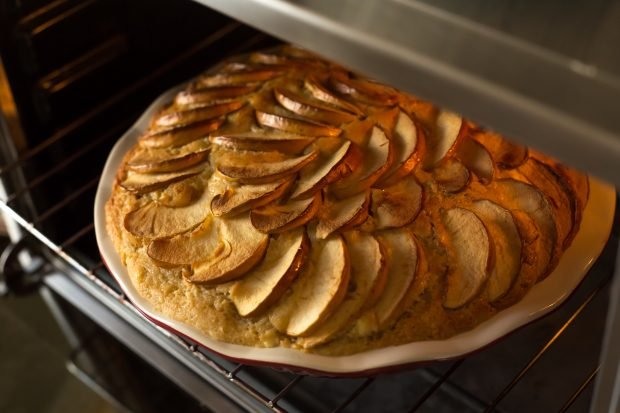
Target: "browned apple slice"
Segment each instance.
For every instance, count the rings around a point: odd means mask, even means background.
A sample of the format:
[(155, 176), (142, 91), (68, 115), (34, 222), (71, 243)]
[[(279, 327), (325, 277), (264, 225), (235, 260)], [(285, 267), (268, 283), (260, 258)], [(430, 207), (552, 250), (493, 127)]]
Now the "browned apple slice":
[(300, 152), (314, 141), (314, 138), (299, 135), (254, 133), (249, 132), (247, 133), (232, 134), (211, 136), (210, 141), (214, 144), (225, 148), (241, 150), (264, 151), (277, 151), (294, 154)]
[(344, 71), (335, 71), (330, 74), (329, 82), (331, 87), (338, 92), (344, 95), (348, 95), (365, 104), (377, 106), (390, 106), (395, 105), (398, 101), (397, 97), (393, 94), (385, 93), (385, 89), (379, 86), (366, 81), (349, 77)]
[(470, 170), (479, 178), (482, 183), (488, 183), (493, 179), (494, 169), (494, 162), (489, 153), (485, 148), (485, 147), (476, 141), (468, 138), (463, 138), (458, 144), (456, 148), (456, 155), (466, 167)]
[(391, 166), (380, 179), (380, 185), (387, 186), (394, 184), (401, 178), (411, 172), (422, 158), (424, 154), (424, 138), (422, 132), (418, 128), (410, 116), (403, 112), (399, 111), (392, 134), (392, 142), (394, 154), (394, 161)]
[(263, 126), (295, 134), (318, 137), (318, 136), (333, 137), (340, 135), (342, 129), (316, 123), (292, 118), (264, 112), (256, 110), (256, 116), (258, 123)]
[(187, 125), (219, 117), (240, 109), (245, 103), (241, 101), (229, 101), (231, 102), (220, 103), (203, 107), (182, 111), (178, 111), (164, 114), (156, 118), (154, 122), (154, 126), (159, 131), (172, 128), (181, 125)]
[(126, 164), (127, 169), (142, 173), (154, 173), (173, 172), (188, 168), (204, 161), (207, 159), (209, 151), (206, 148), (197, 152), (193, 152), (165, 159), (155, 159), (141, 158), (133, 159)]
[(349, 175), (334, 184), (332, 190), (341, 197), (347, 197), (359, 192), (364, 191), (372, 186), (392, 164), (394, 156), (391, 143), (384, 132), (379, 127), (373, 127), (370, 136), (363, 152), (361, 165), (357, 168)]
[(288, 178), (283, 180), (266, 184), (254, 185), (243, 185), (239, 187), (235, 187), (229, 186), (223, 194), (216, 195), (212, 200), (211, 205), (211, 211), (216, 216), (237, 214), (259, 206), (265, 205), (281, 197), (292, 185), (293, 179)]
[(285, 89), (274, 88), (274, 94), (276, 99), (283, 107), (296, 114), (309, 119), (320, 123), (339, 126), (339, 125), (356, 120), (356, 116), (348, 112), (340, 111), (310, 100), (306, 99), (302, 96)]
[(120, 184), (120, 186), (129, 191), (139, 194), (150, 192), (168, 185), (194, 176), (205, 170), (208, 166), (208, 164), (203, 162), (190, 168), (175, 172), (151, 174), (143, 174), (132, 171), (128, 171), (125, 179)]
[(348, 175), (359, 163), (359, 152), (349, 140), (344, 141), (328, 138), (319, 138), (313, 145), (314, 149), (319, 151), (319, 156), (317, 160), (308, 165), (300, 171), (296, 186), (291, 196), (292, 199), (299, 199), (307, 197), (322, 189), (326, 185)]
[(320, 241), (316, 240), (312, 241), (311, 265), (306, 265), (293, 285), (291, 293), (282, 298), (269, 314), (269, 319), (276, 329), (291, 336), (300, 336), (310, 334), (315, 329), (340, 305), (346, 293), (350, 277), (350, 260), (346, 245), (341, 236), (335, 235), (325, 240)]
[(491, 132), (483, 131), (473, 134), (473, 138), (484, 146), (488, 150), (496, 164), (503, 169), (511, 169), (517, 167), (525, 162), (528, 156), (528, 149), (524, 146), (513, 143), (499, 135)]
[(338, 108), (359, 116), (365, 115), (361, 109), (345, 100), (338, 97), (323, 87), (317, 79), (309, 75), (304, 81), (304, 86), (310, 93), (313, 97), (319, 100)]
[(198, 262), (193, 262), (191, 267), (192, 273), (186, 277), (191, 282), (210, 284), (216, 284), (230, 281), (244, 275), (258, 264), (263, 258), (269, 243), (268, 235), (261, 233), (253, 227), (247, 214), (230, 218), (220, 219), (221, 226), (220, 234), (225, 243), (230, 249), (230, 254), (217, 256), (211, 255), (206, 259)]
[(235, 282), (230, 289), (230, 298), (241, 316), (256, 316), (261, 314), (281, 297), (298, 275), (309, 252), (309, 242), (304, 228), (298, 228), (293, 231), (281, 234), (270, 242), (264, 258), (260, 264), (249, 272), (240, 280)]
[(231, 179), (247, 184), (255, 184), (271, 182), (296, 173), (304, 167), (315, 160), (318, 156), (318, 151), (313, 151), (303, 155), (288, 159), (272, 162), (265, 161), (254, 154), (262, 154), (262, 152), (250, 152), (245, 154), (245, 156), (237, 156), (232, 159), (224, 159), (218, 163), (217, 169), (221, 174)]
[(198, 79), (197, 84), (197, 88), (243, 85), (258, 82), (263, 82), (274, 78), (281, 75), (283, 72), (270, 69), (249, 69), (245, 70), (239, 70), (237, 71), (204, 76)]
[(522, 245), (520, 236), (516, 225), (512, 215), (509, 211), (490, 201), (486, 200), (479, 200), (474, 202), (473, 207), (473, 211), (483, 222), (492, 240), (491, 247), (493, 251), (494, 264), (489, 276), (486, 287), (486, 293), (490, 301), (494, 301), (504, 296), (512, 286), (518, 275), (521, 268), (521, 257)]
[(327, 201), (322, 209), (319, 213), (319, 221), (316, 227), (316, 237), (319, 239), (325, 239), (331, 234), (337, 231), (343, 231), (354, 227), (363, 223), (368, 216), (368, 209), (370, 201), (370, 193), (366, 191), (341, 200), (335, 200)]
[(434, 133), (429, 134), (426, 155), (424, 160), (424, 164), (427, 168), (431, 168), (452, 152), (458, 139), (464, 135), (466, 127), (462, 117), (460, 115), (446, 111), (441, 111), (436, 120), (436, 127)]
[(296, 344), (304, 348), (311, 348), (327, 342), (346, 332), (345, 329), (364, 308), (372, 306), (384, 290), (387, 280), (387, 267), (383, 249), (378, 242), (372, 235), (357, 231), (345, 232), (346, 243), (350, 254), (351, 266), (351, 276), (349, 290), (341, 305), (337, 307), (333, 314), (309, 336), (297, 338)]
[(408, 175), (392, 186), (382, 189), (372, 189), (372, 196), (371, 207), (374, 229), (382, 229), (400, 227), (407, 225), (413, 221), (421, 210), (423, 198), (423, 189), (413, 175)]
[(548, 275), (557, 261), (559, 254), (555, 254), (558, 243), (558, 236), (555, 221), (550, 203), (542, 192), (533, 186), (526, 183), (510, 179), (497, 180), (495, 187), (492, 191), (492, 194), (497, 197), (497, 203), (510, 210), (521, 211), (529, 216), (536, 228), (532, 230), (536, 235), (537, 246), (536, 250), (537, 260), (536, 258), (537, 269), (536, 273), (538, 280), (542, 279)]
[(297, 201), (290, 201), (285, 204), (272, 204), (252, 210), (250, 214), (251, 221), (255, 228), (262, 232), (269, 233), (276, 233), (285, 232), (291, 229), (304, 225), (314, 218), (318, 211), (321, 204), (321, 192), (317, 192), (312, 198), (304, 199)]
[(452, 158), (446, 158), (441, 161), (433, 168), (432, 173), (433, 178), (444, 191), (453, 193), (462, 190), (468, 184), (470, 177), (469, 171), (458, 159)]
[(182, 108), (190, 108), (200, 106), (209, 105), (246, 95), (254, 92), (257, 88), (257, 86), (254, 85), (250, 86), (228, 86), (197, 90), (192, 90), (180, 92), (175, 98), (174, 102), (177, 107)]
[(572, 189), (565, 179), (558, 174), (549, 166), (535, 159), (531, 158), (517, 169), (532, 183), (532, 184), (542, 190), (551, 200), (550, 205), (555, 216), (556, 228), (558, 235), (558, 242), (565, 248), (569, 245), (575, 234), (573, 230), (575, 222), (575, 197)]
[(464, 208), (453, 208), (442, 212), (442, 220), (447, 232), (449, 245), (448, 249), (454, 264), (449, 270), (447, 277), (447, 282), (443, 305), (449, 309), (456, 309), (462, 307), (478, 295), (488, 278), (492, 264), (491, 245), (487, 231), (484, 225), (474, 213)]
[(385, 247), (386, 251), (387, 273), (387, 282), (376, 304), (362, 313), (356, 323), (356, 329), (360, 335), (366, 336), (386, 328), (400, 316), (404, 310), (405, 299), (414, 281), (418, 266), (418, 247), (414, 236), (409, 230), (403, 229), (384, 231), (378, 238)]
[(224, 118), (218, 118), (183, 126), (161, 132), (154, 132), (146, 134), (139, 138), (139, 143), (143, 146), (151, 148), (158, 148), (182, 146), (188, 143), (199, 139), (208, 137), (210, 133), (218, 129), (224, 122)]
[(156, 202), (150, 202), (126, 215), (124, 221), (124, 226), (127, 231), (135, 235), (151, 239), (170, 237), (190, 230), (201, 224), (206, 219), (209, 214), (209, 206), (211, 201), (211, 197), (208, 191), (204, 191), (202, 195), (194, 202), (184, 207), (171, 207), (162, 205)]

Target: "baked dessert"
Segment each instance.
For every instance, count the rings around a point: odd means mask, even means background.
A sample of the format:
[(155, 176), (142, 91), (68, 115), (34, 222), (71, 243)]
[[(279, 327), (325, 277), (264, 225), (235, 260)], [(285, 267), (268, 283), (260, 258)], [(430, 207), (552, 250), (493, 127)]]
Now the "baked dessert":
[(164, 315), (193, 326), (217, 340), (252, 346), (283, 346), (330, 355), (341, 355), (414, 341), (446, 338), (473, 327), (521, 299), (531, 287), (551, 272), (577, 232), (588, 197), (588, 178), (538, 153), (417, 98), (358, 75), (300, 49), (285, 46), (274, 52), (260, 52), (230, 60), (194, 80), (151, 120), (150, 126), (124, 158), (106, 208), (107, 229), (137, 291)]

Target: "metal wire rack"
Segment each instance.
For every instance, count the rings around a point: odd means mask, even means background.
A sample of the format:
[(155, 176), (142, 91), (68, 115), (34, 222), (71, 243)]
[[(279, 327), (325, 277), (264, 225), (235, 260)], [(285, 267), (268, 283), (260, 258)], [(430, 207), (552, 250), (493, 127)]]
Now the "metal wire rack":
[[(598, 356), (603, 328), (600, 320), (604, 313), (618, 240), (618, 224), (601, 259), (571, 299), (554, 314), (516, 333), (490, 349), (463, 359), (436, 363), (410, 371), (367, 378), (343, 379), (311, 377), (230, 362), (189, 341), (151, 323), (126, 299), (98, 257), (90, 208), (105, 156), (110, 147), (139, 113), (127, 113), (126, 120), (109, 126), (51, 168), (29, 177), (30, 166), (49, 151), (75, 137), (82, 127), (131, 95), (138, 94), (165, 74), (174, 71), (185, 59), (216, 45), (242, 26), (231, 23), (179, 55), (176, 59), (152, 72), (52, 134), (46, 139), (0, 167), (0, 177), (4, 179), (17, 174), (22, 176), (26, 184), (16, 187), (0, 201), (0, 209), (23, 228), (38, 243), (24, 243), (23, 247), (36, 256), (44, 257), (46, 265), (37, 269), (46, 285), (62, 296), (63, 290), (57, 283), (75, 283), (109, 307), (119, 307), (115, 311), (142, 333), (163, 343), (169, 352), (202, 378), (249, 410), (294, 411), (376, 411), (377, 406), (392, 411), (432, 411), (482, 411), (486, 412), (535, 411), (583, 411), (591, 396), (592, 384), (599, 369)], [(59, 186), (65, 175), (85, 175), (45, 209), (37, 211), (29, 200), (44, 188)], [(548, 385), (562, 376), (562, 392), (556, 391), (558, 386), (550, 386), (546, 397), (536, 395), (525, 401), (523, 395), (530, 387), (519, 388), (530, 377), (537, 382), (542, 376)], [(266, 39), (258, 34), (228, 50), (232, 54), (251, 49)], [(87, 171), (80, 161), (94, 154), (103, 154)], [(583, 346), (577, 358), (575, 349), (568, 352), (559, 350), (576, 345)], [(73, 218), (72, 212), (85, 207), (89, 213)], [(481, 366), (494, 366), (481, 377)], [(562, 360), (559, 365), (549, 366), (549, 361)], [(10, 282), (19, 285), (20, 277), (13, 277)], [(62, 231), (56, 231), (59, 222), (66, 228)], [(565, 378), (566, 371), (572, 371), (570, 380)], [(502, 371), (501, 378), (496, 380), (494, 374)], [(580, 359), (579, 368), (570, 365)], [(385, 400), (396, 394), (399, 400)], [(531, 402), (527, 410), (522, 406), (526, 402)], [(545, 363), (545, 369), (536, 369)]]

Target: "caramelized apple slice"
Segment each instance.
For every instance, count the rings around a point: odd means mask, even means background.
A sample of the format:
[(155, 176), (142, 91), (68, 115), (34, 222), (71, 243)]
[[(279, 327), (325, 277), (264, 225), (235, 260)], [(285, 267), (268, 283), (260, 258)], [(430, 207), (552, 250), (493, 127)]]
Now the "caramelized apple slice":
[(358, 118), (350, 113), (334, 109), (306, 99), (304, 97), (285, 89), (274, 88), (274, 94), (276, 99), (283, 107), (296, 114), (309, 119), (320, 123), (339, 126), (339, 125), (353, 121)]
[(160, 132), (156, 132), (150, 133), (139, 138), (139, 143), (143, 146), (151, 148), (158, 148), (182, 146), (188, 143), (199, 139), (208, 137), (210, 133), (220, 128), (224, 121), (222, 118), (218, 118), (205, 121)]
[(540, 280), (548, 275), (558, 259), (558, 254), (554, 254), (558, 245), (558, 236), (554, 216), (549, 202), (544, 194), (532, 185), (510, 179), (497, 180), (493, 193), (497, 196), (497, 202), (506, 208), (511, 210), (522, 211), (530, 217), (535, 227), (529, 231), (536, 234), (538, 247), (536, 253), (537, 257), (536, 261), (538, 270), (536, 276)]
[(252, 93), (257, 89), (257, 86), (227, 86), (225, 87), (220, 87), (198, 90), (184, 91), (177, 94), (174, 101), (175, 105), (180, 108), (190, 108), (222, 102)]
[(176, 172), (149, 174), (143, 174), (132, 171), (128, 171), (126, 177), (119, 185), (129, 191), (139, 194), (147, 193), (166, 186), (172, 183), (180, 181), (197, 175), (203, 171), (208, 167), (208, 164), (203, 162), (190, 168)]
[(441, 161), (433, 168), (432, 173), (433, 178), (444, 191), (454, 193), (460, 191), (468, 184), (470, 177), (469, 171), (458, 159), (452, 158), (446, 158)]
[(413, 170), (423, 155), (424, 149), (424, 139), (422, 133), (418, 129), (412, 119), (406, 113), (399, 111), (392, 134), (392, 141), (394, 156), (394, 161), (390, 167), (380, 179), (380, 183), (384, 186), (388, 186), (393, 184)]
[(516, 225), (512, 215), (509, 211), (490, 201), (486, 200), (474, 201), (473, 207), (473, 211), (483, 222), (492, 240), (491, 246), (492, 250), (492, 256), (495, 257), (495, 262), (488, 279), (486, 287), (486, 293), (490, 301), (494, 301), (504, 296), (512, 286), (521, 268), (521, 257), (522, 245), (520, 236)]
[(239, 70), (237, 71), (204, 76), (198, 79), (197, 84), (198, 88), (210, 87), (227, 86), (241, 85), (259, 82), (263, 82), (274, 78), (282, 74), (282, 72), (270, 69), (250, 69), (246, 70)]
[(207, 159), (209, 151), (205, 149), (197, 152), (193, 152), (165, 159), (149, 159), (147, 158), (133, 159), (126, 164), (127, 169), (142, 173), (154, 173), (173, 172), (182, 170), (191, 167), (204, 161)]
[(353, 144), (348, 140), (343, 142), (330, 138), (320, 138), (314, 144), (314, 149), (319, 151), (319, 158), (301, 170), (296, 186), (291, 196), (292, 199), (300, 199), (309, 196), (318, 191), (328, 184), (348, 175), (359, 164), (359, 154)]
[(256, 266), (263, 258), (269, 243), (268, 236), (256, 230), (252, 225), (247, 214), (236, 217), (221, 219), (221, 236), (225, 243), (230, 246), (230, 254), (218, 257), (211, 255), (206, 259), (192, 264), (192, 273), (186, 277), (190, 282), (213, 284), (227, 282), (242, 276)]
[(304, 86), (310, 93), (313, 97), (335, 107), (359, 116), (363, 116), (364, 112), (361, 109), (345, 100), (338, 97), (323, 87), (317, 79), (309, 75), (304, 82)]
[(453, 208), (442, 212), (442, 220), (448, 235), (449, 249), (453, 265), (449, 270), (443, 306), (449, 309), (456, 309), (462, 307), (478, 295), (488, 278), (492, 262), (491, 245), (487, 231), (484, 225), (474, 213), (466, 209), (460, 208)]
[(304, 228), (298, 228), (292, 231), (282, 234), (271, 241), (262, 262), (241, 279), (233, 284), (230, 290), (230, 298), (241, 316), (256, 316), (261, 314), (281, 297), (294, 280), (301, 269), (309, 251), (309, 243)]
[(265, 127), (269, 127), (275, 129), (300, 135), (319, 137), (317, 136), (334, 137), (340, 135), (341, 129), (307, 121), (277, 115), (256, 110), (256, 117), (259, 124)]
[(346, 243), (350, 254), (351, 264), (351, 276), (349, 290), (341, 305), (337, 307), (333, 314), (309, 336), (297, 338), (296, 344), (304, 348), (311, 348), (327, 342), (346, 332), (345, 327), (352, 322), (363, 309), (373, 305), (382, 293), (387, 281), (387, 268), (384, 251), (380, 244), (372, 235), (357, 231), (345, 232)]
[(203, 107), (182, 111), (178, 111), (164, 114), (156, 118), (154, 122), (154, 127), (159, 131), (168, 129), (182, 125), (187, 125), (219, 117), (238, 110), (246, 103), (239, 101), (229, 101), (231, 102), (220, 103)]
[(336, 71), (330, 74), (329, 82), (331, 87), (338, 92), (344, 95), (348, 95), (365, 104), (380, 106), (391, 106), (396, 104), (398, 100), (395, 95), (385, 93), (382, 87), (363, 80), (350, 78), (345, 72), (340, 71)]
[(230, 187), (222, 194), (217, 195), (212, 199), (211, 208), (213, 215), (217, 216), (237, 214), (259, 206), (265, 205), (279, 198), (291, 187), (293, 180), (289, 178), (287, 179), (271, 183), (256, 185), (244, 185), (236, 188)]
[(370, 201), (370, 194), (366, 191), (341, 200), (328, 201), (319, 213), (319, 221), (316, 227), (316, 237), (319, 239), (325, 239), (331, 234), (337, 231), (343, 231), (354, 227), (363, 223), (368, 216), (368, 209)]
[(291, 336), (300, 336), (309, 334), (321, 324), (341, 303), (346, 293), (350, 276), (350, 260), (346, 245), (341, 236), (335, 235), (326, 240), (318, 241), (312, 240), (311, 265), (306, 265), (293, 285), (291, 293), (282, 298), (269, 314), (269, 319), (276, 329)]
[(511, 169), (519, 166), (527, 160), (528, 155), (528, 151), (527, 147), (513, 143), (499, 135), (489, 132), (484, 131), (473, 134), (473, 138), (484, 146), (489, 152), (494, 161), (500, 168), (507, 169)]
[(194, 202), (189, 205), (182, 207), (171, 207), (162, 205), (155, 202), (150, 202), (126, 215), (124, 221), (124, 226), (127, 231), (135, 235), (151, 239), (170, 237), (190, 230), (202, 223), (209, 214), (209, 206), (211, 201), (211, 197), (208, 191), (204, 191), (202, 195)]
[(494, 169), (494, 162), (489, 153), (485, 148), (485, 147), (476, 141), (468, 138), (463, 138), (456, 148), (456, 155), (468, 169), (474, 173), (483, 184), (489, 183), (493, 179)]
[(465, 123), (460, 115), (446, 111), (441, 111), (436, 120), (436, 127), (434, 132), (429, 136), (429, 140), (427, 148), (427, 152), (424, 160), (424, 164), (427, 168), (431, 168), (443, 159), (452, 151), (458, 139), (464, 135), (466, 128)]
[(304, 225), (314, 218), (318, 211), (321, 204), (321, 192), (317, 192), (312, 198), (305, 199), (297, 201), (290, 201), (284, 205), (272, 204), (252, 210), (250, 214), (251, 221), (255, 228), (262, 232), (269, 233), (277, 233), (289, 231), (291, 229)]
[(260, 157), (261, 152), (251, 152), (247, 153), (242, 156), (237, 155), (228, 159), (222, 159), (217, 166), (217, 170), (223, 175), (231, 179), (247, 184), (254, 184), (271, 182), (296, 173), (304, 167), (315, 160), (318, 156), (318, 151), (313, 151), (298, 157), (272, 162), (266, 161)]
[(246, 133), (210, 136), (211, 143), (226, 148), (240, 150), (263, 151), (278, 151), (286, 153), (298, 153), (315, 140), (311, 137), (286, 134), (275, 134), (253, 133), (250, 132)]
[(413, 175), (408, 175), (395, 184), (384, 189), (372, 189), (371, 211), (372, 211), (374, 229), (382, 229), (400, 227), (407, 225), (415, 219), (421, 210), (423, 197), (423, 190)]
[(386, 328), (400, 316), (404, 310), (405, 299), (414, 281), (418, 266), (418, 247), (414, 236), (409, 230), (403, 229), (384, 231), (378, 238), (385, 247), (387, 267), (387, 282), (375, 305), (364, 312), (356, 322), (356, 330), (363, 336), (371, 334)]
[(368, 141), (363, 152), (361, 166), (357, 168), (348, 176), (334, 184), (332, 190), (341, 197), (346, 197), (367, 189), (373, 185), (392, 164), (394, 155), (390, 141), (382, 130), (377, 127), (373, 127)]

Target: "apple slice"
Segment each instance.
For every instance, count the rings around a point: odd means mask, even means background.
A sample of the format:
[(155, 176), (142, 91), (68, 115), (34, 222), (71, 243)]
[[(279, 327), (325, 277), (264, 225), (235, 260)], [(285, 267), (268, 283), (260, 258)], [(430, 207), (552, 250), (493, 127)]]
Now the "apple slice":
[(300, 336), (310, 334), (315, 329), (340, 305), (347, 291), (350, 275), (350, 260), (346, 245), (342, 237), (336, 235), (322, 241), (312, 240), (312, 253), (310, 258), (312, 265), (306, 265), (293, 285), (290, 293), (281, 299), (269, 314), (269, 319), (276, 329), (291, 336)]
[(193, 90), (183, 91), (176, 95), (174, 103), (178, 108), (185, 108), (187, 109), (201, 106), (210, 105), (247, 95), (257, 90), (256, 84), (251, 86), (228, 86), (197, 90)]
[(151, 148), (160, 148), (181, 146), (196, 140), (208, 137), (210, 133), (220, 128), (224, 122), (224, 118), (218, 118), (183, 126), (160, 132), (151, 132), (139, 138), (140, 145)]
[(452, 158), (445, 158), (437, 164), (432, 171), (432, 177), (441, 188), (447, 192), (454, 193), (463, 189), (468, 184), (470, 177), (469, 171), (458, 159)]
[(283, 107), (296, 114), (316, 122), (336, 126), (356, 120), (358, 117), (348, 112), (336, 110), (327, 106), (306, 99), (302, 96), (285, 89), (274, 88), (274, 95), (276, 99)]
[(291, 195), (291, 199), (299, 199), (307, 197), (322, 189), (326, 185), (348, 175), (359, 163), (359, 154), (358, 150), (351, 142), (347, 140), (343, 142), (332, 138), (320, 138), (313, 144), (314, 150), (319, 150), (319, 155), (318, 159), (305, 167), (300, 172), (295, 189)]
[(473, 212), (463, 208), (453, 208), (442, 212), (442, 221), (448, 234), (448, 251), (451, 256), (453, 265), (449, 270), (447, 277), (447, 284), (443, 304), (446, 309), (457, 309), (465, 305), (478, 295), (489, 276), (492, 263), (491, 243), (485, 226)]
[(282, 72), (271, 69), (249, 69), (245, 70), (240, 70), (232, 72), (214, 74), (200, 77), (196, 82), (198, 88), (205, 88), (227, 86), (243, 85), (270, 80), (282, 74)]
[(231, 102), (220, 103), (198, 108), (182, 111), (177, 111), (163, 114), (155, 119), (153, 126), (159, 131), (177, 127), (180, 125), (187, 125), (216, 118), (238, 110), (246, 104), (242, 101), (229, 101)]
[(430, 169), (452, 152), (458, 139), (464, 135), (466, 128), (465, 123), (460, 115), (447, 111), (441, 111), (436, 120), (436, 127), (434, 133), (430, 134), (424, 164), (427, 169)]
[(124, 226), (127, 231), (134, 235), (151, 239), (170, 237), (190, 230), (201, 224), (205, 220), (209, 214), (209, 206), (211, 202), (211, 196), (209, 192), (205, 190), (201, 196), (194, 202), (186, 206), (180, 207), (171, 207), (162, 205), (156, 202), (150, 202), (132, 211), (125, 216), (124, 221)]
[(385, 133), (379, 127), (373, 127), (370, 136), (363, 152), (361, 166), (357, 168), (348, 176), (334, 184), (332, 190), (341, 197), (347, 197), (371, 187), (392, 164), (394, 156), (391, 143)]
[(247, 132), (248, 133), (242, 133), (210, 136), (211, 143), (229, 149), (257, 151), (278, 151), (292, 154), (300, 152), (316, 139), (311, 137), (288, 134), (271, 134)]
[(269, 237), (252, 227), (248, 214), (243, 215), (224, 219), (220, 219), (221, 236), (225, 243), (230, 246), (230, 254), (217, 256), (211, 255), (206, 259), (198, 262), (193, 262), (191, 267), (192, 273), (186, 277), (189, 281), (197, 283), (212, 284), (227, 282), (242, 276), (256, 266), (263, 258), (269, 243)]
[(368, 216), (368, 209), (370, 201), (370, 193), (366, 191), (342, 200), (329, 201), (325, 203), (325, 208), (319, 212), (319, 221), (316, 227), (316, 237), (319, 239), (325, 239), (331, 234), (337, 231), (343, 231), (362, 224)]
[(522, 242), (515, 222), (511, 213), (497, 204), (487, 200), (478, 200), (473, 203), (473, 211), (483, 222), (492, 240), (491, 247), (495, 263), (488, 278), (486, 289), (486, 294), (490, 301), (495, 301), (505, 295), (513, 285), (521, 269), (521, 260)]
[(318, 211), (321, 204), (321, 192), (317, 192), (312, 198), (305, 199), (297, 201), (290, 201), (283, 205), (277, 204), (272, 204), (252, 210), (250, 214), (251, 221), (255, 228), (262, 232), (269, 233), (278, 233), (285, 232), (297, 227), (304, 225), (314, 218)]
[(203, 162), (190, 168), (175, 172), (151, 174), (144, 174), (131, 171), (128, 171), (126, 177), (119, 185), (129, 191), (138, 194), (143, 194), (166, 186), (172, 183), (187, 179), (199, 174), (208, 168), (208, 163)]
[(473, 135), (473, 138), (484, 146), (488, 150), (498, 167), (504, 169), (510, 169), (518, 167), (526, 161), (528, 156), (528, 151), (527, 147), (513, 143), (499, 135), (491, 132), (481, 131)]
[(422, 188), (413, 175), (408, 175), (395, 184), (384, 189), (372, 189), (371, 196), (372, 196), (371, 207), (374, 229), (381, 229), (401, 227), (410, 224), (417, 216), (422, 208), (423, 194)]
[(538, 246), (536, 249), (537, 279), (540, 280), (547, 276), (556, 264), (559, 254), (554, 254), (558, 245), (558, 235), (554, 218), (550, 203), (542, 192), (533, 186), (526, 183), (510, 179), (503, 179), (497, 181), (491, 193), (497, 197), (497, 203), (510, 210), (521, 211), (530, 217), (535, 228), (530, 231), (536, 234), (536, 239)]
[(489, 183), (493, 178), (494, 172), (494, 163), (492, 157), (483, 145), (476, 141), (468, 138), (465, 138), (460, 140), (460, 141), (456, 147), (456, 157), (460, 159), (464, 165), (476, 175), (483, 184)]
[(337, 307), (333, 314), (309, 336), (297, 338), (296, 344), (304, 348), (312, 348), (329, 341), (344, 333), (346, 328), (364, 308), (372, 306), (380, 296), (387, 282), (387, 268), (384, 250), (379, 243), (372, 235), (357, 231), (350, 231), (345, 234), (346, 242), (350, 254), (351, 264), (351, 277), (347, 294), (341, 305)]
[(263, 154), (260, 152), (252, 152), (246, 153), (246, 156), (237, 156), (233, 159), (223, 160), (218, 164), (217, 169), (220, 173), (226, 177), (240, 182), (246, 184), (255, 184), (271, 182), (296, 173), (310, 163), (317, 159), (318, 155), (318, 151), (313, 151), (297, 157), (274, 162), (265, 162), (254, 154)]
[(323, 102), (356, 115), (361, 116), (365, 115), (361, 109), (345, 100), (338, 97), (323, 87), (315, 77), (309, 76), (304, 81), (304, 86), (310, 93), (313, 97)]
[(399, 179), (408, 174), (413, 170), (423, 156), (424, 150), (424, 137), (422, 131), (418, 129), (412, 118), (404, 112), (399, 111), (392, 134), (392, 143), (394, 155), (394, 161), (390, 167), (380, 179), (380, 184), (384, 186), (388, 186), (396, 183)]
[(230, 297), (240, 315), (246, 317), (257, 316), (261, 314), (281, 297), (298, 275), (309, 252), (309, 242), (304, 228), (298, 228), (290, 232), (284, 233), (271, 241), (262, 262), (240, 280), (235, 282), (230, 289)]
[(209, 149), (204, 149), (197, 152), (192, 152), (171, 158), (161, 159), (136, 158), (126, 163), (127, 169), (142, 173), (154, 173), (173, 172), (185, 169), (191, 167), (204, 161), (208, 158)]
[(375, 305), (363, 312), (357, 321), (355, 327), (359, 334), (366, 336), (379, 331), (388, 327), (401, 315), (405, 308), (405, 300), (413, 284), (418, 267), (419, 250), (414, 235), (407, 229), (398, 229), (382, 232), (378, 239), (385, 247), (387, 267), (387, 282)]
[(236, 188), (230, 187), (223, 193), (213, 197), (211, 204), (211, 210), (214, 216), (230, 215), (237, 214), (269, 203), (282, 197), (285, 192), (291, 187), (293, 180), (289, 178), (279, 181), (265, 184), (255, 185), (244, 185)]
[(341, 129), (324, 125), (317, 123), (296, 119), (260, 111), (256, 109), (256, 117), (259, 124), (265, 127), (268, 127), (290, 133), (301, 135), (319, 137), (317, 136), (336, 137), (340, 135)]
[(352, 79), (344, 71), (335, 71), (330, 74), (329, 82), (331, 87), (338, 92), (344, 95), (348, 95), (365, 104), (376, 106), (391, 106), (398, 103), (398, 99), (394, 94), (385, 93), (385, 88), (378, 84), (373, 84), (370, 82), (358, 79)]

